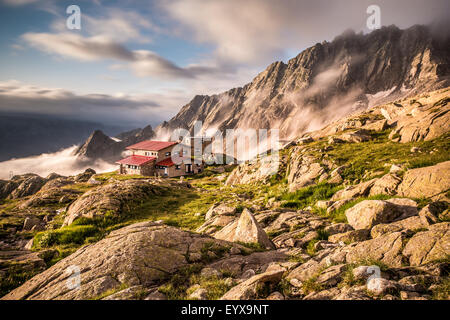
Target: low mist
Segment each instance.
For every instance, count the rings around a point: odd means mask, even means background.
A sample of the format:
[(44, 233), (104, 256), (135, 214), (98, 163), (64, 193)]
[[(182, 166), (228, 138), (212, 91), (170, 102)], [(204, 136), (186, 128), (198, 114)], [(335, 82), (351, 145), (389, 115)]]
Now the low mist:
[(58, 174), (66, 176), (75, 175), (89, 168), (94, 169), (97, 173), (113, 171), (118, 168), (115, 165), (101, 160), (91, 161), (85, 161), (73, 154), (77, 146), (73, 146), (54, 153), (45, 153), (38, 156), (34, 156), (16, 159), (0, 162), (0, 179), (9, 179), (14, 175), (19, 175), (29, 173), (34, 173), (39, 175), (45, 177), (49, 174), (54, 172)]

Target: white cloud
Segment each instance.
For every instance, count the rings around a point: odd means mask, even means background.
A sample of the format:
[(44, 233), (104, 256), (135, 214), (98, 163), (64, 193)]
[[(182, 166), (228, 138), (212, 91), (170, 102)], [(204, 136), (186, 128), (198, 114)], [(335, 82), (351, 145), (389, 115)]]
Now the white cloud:
[[(373, 0), (337, 0), (333, 1), (325, 0), (282, 0), (278, 1), (268, 0), (208, 0), (175, 0), (173, 1), (161, 1), (160, 5), (178, 25), (177, 33), (183, 37), (190, 37), (196, 41), (213, 45), (215, 49), (215, 55), (222, 61), (255, 65), (269, 63), (276, 59), (284, 59), (289, 54), (296, 53), (305, 48), (323, 40), (330, 40), (337, 35), (350, 28), (360, 31), (366, 31), (367, 7), (372, 4)], [(381, 9), (381, 20), (383, 25), (395, 24), (402, 28), (408, 27), (414, 24), (427, 24), (440, 19), (445, 19), (450, 9), (450, 2), (446, 0), (421, 1), (401, 0), (396, 1), (378, 0), (377, 4)]]
[(4, 0), (0, 1), (8, 5), (14, 6), (18, 6), (25, 5), (37, 2), (39, 0)]
[(17, 175), (29, 173), (34, 173), (44, 177), (53, 172), (63, 175), (75, 175), (83, 171), (88, 168), (93, 168), (97, 173), (113, 171), (117, 169), (117, 166), (111, 164), (101, 160), (99, 160), (92, 162), (84, 161), (73, 154), (77, 147), (77, 145), (54, 153), (47, 153), (37, 156), (8, 160), (9, 161), (0, 162), (0, 179), (9, 179), (11, 171), (13, 175)]
[(110, 59), (122, 61), (129, 63), (129, 67), (136, 75), (141, 77), (150, 76), (161, 78), (194, 78), (205, 74), (224, 73), (225, 71), (212, 66), (189, 65), (185, 67), (181, 67), (153, 52), (148, 50), (139, 50), (131, 51), (121, 44), (116, 42), (105, 36), (101, 36), (85, 37), (78, 34), (68, 33), (59, 33), (55, 34), (47, 33), (27, 33), (21, 36), (25, 42), (38, 49), (45, 52), (82, 61), (94, 61), (106, 59)]
[(104, 123), (151, 123), (155, 124), (165, 120), (176, 112), (181, 104), (188, 98), (183, 94), (169, 91), (165, 94), (157, 93), (142, 95), (129, 95), (122, 93), (114, 95), (96, 94), (89, 94), (81, 95), (71, 91), (58, 88), (49, 88), (30, 85), (14, 81), (0, 82), (0, 111), (7, 112), (21, 112), (47, 114), (66, 116), (77, 119), (92, 120), (100, 121)]

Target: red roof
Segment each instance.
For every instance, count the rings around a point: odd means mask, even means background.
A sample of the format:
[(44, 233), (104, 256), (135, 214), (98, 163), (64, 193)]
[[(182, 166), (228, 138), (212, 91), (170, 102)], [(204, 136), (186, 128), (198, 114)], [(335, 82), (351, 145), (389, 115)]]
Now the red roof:
[(165, 166), (170, 167), (174, 165), (175, 164), (172, 160), (171, 158), (166, 158), (168, 159), (165, 159), (161, 161), (156, 163), (157, 166)]
[(178, 144), (178, 142), (174, 142), (160, 141), (146, 140), (148, 141), (143, 141), (133, 145), (127, 147), (126, 149), (143, 150), (154, 151), (158, 151), (164, 149), (173, 145)]
[(135, 165), (139, 166), (147, 163), (156, 159), (156, 157), (152, 157), (136, 155), (132, 155), (124, 159), (117, 161), (117, 163), (122, 164), (131, 165)]

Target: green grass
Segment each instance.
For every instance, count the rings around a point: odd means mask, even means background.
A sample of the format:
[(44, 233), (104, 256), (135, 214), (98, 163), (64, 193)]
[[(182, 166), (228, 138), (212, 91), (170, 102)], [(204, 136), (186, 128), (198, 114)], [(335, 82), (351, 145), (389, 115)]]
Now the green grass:
[(43, 270), (35, 270), (31, 269), (25, 265), (18, 263), (7, 263), (9, 264), (4, 264), (0, 266), (2, 270), (0, 272), (0, 297), (5, 295), (12, 290), (18, 287), (24, 283), (35, 275), (41, 272)]
[[(327, 152), (330, 158), (335, 160), (340, 165), (348, 165), (349, 167), (343, 171), (342, 178), (350, 180), (368, 180), (364, 175), (368, 172), (380, 172), (387, 173), (389, 169), (385, 164), (404, 164), (406, 168), (410, 169), (434, 165), (440, 162), (450, 160), (450, 133), (445, 134), (438, 138), (430, 141), (424, 141), (405, 143), (399, 143), (388, 140), (390, 130), (377, 133), (372, 133), (373, 140), (360, 143), (344, 143), (337, 146), (332, 150)], [(417, 147), (422, 151), (419, 153), (410, 153), (411, 147)], [(437, 150), (430, 154), (433, 149)]]
[(46, 231), (37, 233), (34, 238), (33, 245), (34, 249), (46, 248), (50, 247), (54, 245), (73, 244), (81, 245), (85, 243), (85, 239), (98, 233), (98, 229), (91, 225), (72, 225), (59, 229)]
[(302, 290), (304, 295), (307, 295), (314, 292), (318, 292), (323, 290), (324, 288), (321, 284), (317, 283), (317, 278), (320, 273), (316, 276), (314, 276), (308, 279), (302, 283)]
[[(193, 274), (190, 279), (190, 286), (196, 285), (196, 284), (207, 291), (206, 298), (209, 300), (216, 300), (222, 297), (225, 293), (231, 289), (231, 287), (225, 280), (216, 276), (206, 277), (199, 276), (201, 275)], [(186, 295), (188, 296), (195, 291), (187, 289)]]
[(450, 277), (446, 276), (439, 285), (434, 288), (433, 293), (433, 299), (438, 300), (450, 300)]
[[(163, 220), (166, 224), (188, 230), (194, 230), (203, 223), (203, 216), (212, 204), (216, 202), (216, 198), (210, 193), (199, 193), (192, 190), (181, 190), (169, 189), (162, 192), (161, 196), (154, 196), (137, 203), (118, 214), (107, 212), (104, 215), (93, 218), (80, 218), (70, 225), (59, 229), (43, 231), (36, 234), (34, 240), (34, 249), (37, 250), (44, 248), (57, 247), (61, 245), (68, 245), (71, 247), (78, 247), (84, 244), (96, 242), (114, 230), (136, 222), (152, 220)], [(198, 217), (196, 213), (202, 214)]]
[(104, 182), (110, 179), (121, 180), (121, 181), (125, 180), (142, 179), (146, 179), (150, 178), (145, 176), (139, 175), (131, 175), (119, 174), (118, 172), (114, 171), (115, 172), (111, 172), (100, 174), (95, 175), (94, 177), (96, 180)]
[(176, 274), (172, 275), (169, 280), (169, 281), (159, 288), (160, 292), (166, 295), (169, 300), (182, 300), (186, 299), (186, 292), (190, 285), (190, 280), (191, 276), (200, 272), (203, 266), (202, 264), (192, 264), (178, 270)]
[(237, 243), (245, 247), (250, 249), (255, 252), (261, 252), (266, 251), (266, 249), (265, 247), (258, 243), (254, 243), (240, 242), (238, 241)]
[(347, 219), (345, 213), (346, 210), (365, 200), (386, 200), (394, 197), (395, 196), (383, 195), (373, 195), (375, 196), (363, 197), (359, 198), (349, 202), (345, 204), (336, 210), (328, 213), (326, 209), (318, 208), (314, 208), (313, 211), (317, 214), (324, 217), (328, 218), (337, 223), (347, 223)]
[(314, 204), (319, 200), (326, 200), (332, 197), (338, 190), (342, 189), (342, 186), (326, 183), (320, 183), (317, 185), (308, 187), (297, 190), (296, 192), (284, 194), (281, 198), (283, 200), (282, 207), (298, 209), (301, 209)]

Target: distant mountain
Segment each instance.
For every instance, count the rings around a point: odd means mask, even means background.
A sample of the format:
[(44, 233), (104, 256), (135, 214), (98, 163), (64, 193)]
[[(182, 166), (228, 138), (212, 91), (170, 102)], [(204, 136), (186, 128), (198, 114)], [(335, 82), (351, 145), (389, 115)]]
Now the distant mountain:
[(142, 129), (140, 128), (118, 134), (115, 139), (108, 136), (99, 130), (94, 131), (84, 143), (75, 151), (75, 155), (82, 157), (88, 158), (93, 160), (100, 159), (113, 162), (121, 158), (122, 153), (127, 146), (146, 140), (153, 138), (155, 134), (151, 126), (149, 125)]
[(7, 113), (0, 113), (0, 161), (4, 161), (13, 158), (19, 158), (46, 153), (51, 153), (81, 143), (96, 129), (100, 129), (106, 132), (110, 135), (114, 135), (128, 128), (124, 126), (119, 126), (105, 125), (100, 122), (75, 120), (45, 115), (13, 113), (9, 112)]
[(163, 123), (155, 129), (158, 135), (163, 136), (180, 127), (192, 130), (195, 122), (200, 119), (206, 129), (216, 128), (222, 131), (228, 128), (279, 128), (281, 138), (295, 137), (307, 130), (314, 130), (355, 110), (449, 85), (450, 55), (450, 39), (435, 39), (428, 28), (424, 26), (414, 26), (405, 30), (390, 25), (365, 35), (348, 31), (332, 41), (319, 43), (305, 50), (286, 63), (274, 62), (244, 87), (237, 88), (215, 95), (199, 95), (181, 109), (178, 114), (169, 121)]

